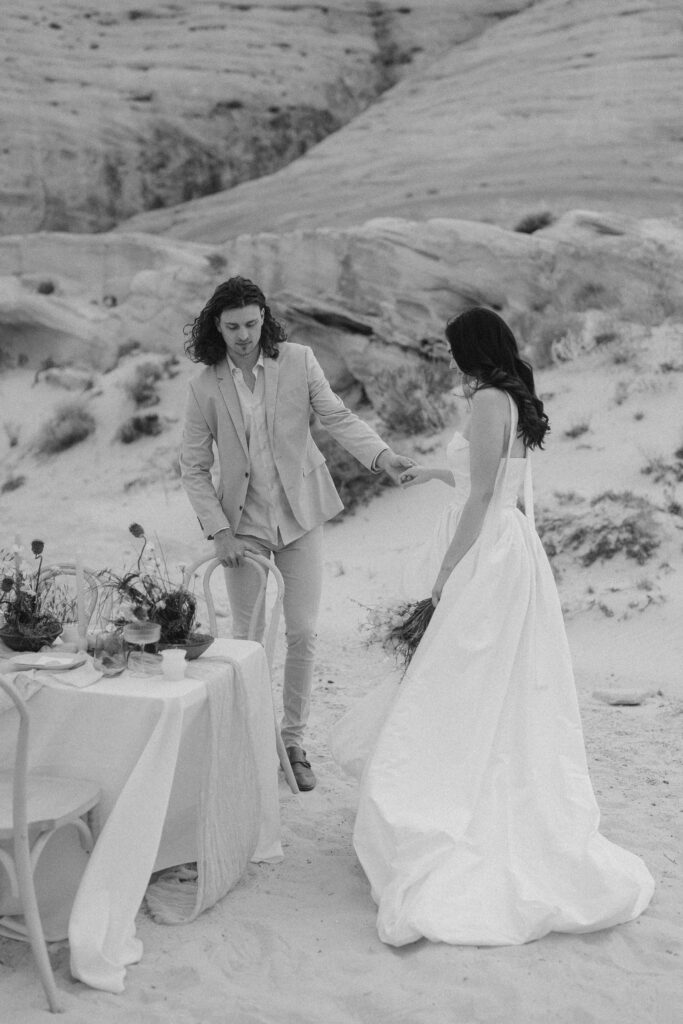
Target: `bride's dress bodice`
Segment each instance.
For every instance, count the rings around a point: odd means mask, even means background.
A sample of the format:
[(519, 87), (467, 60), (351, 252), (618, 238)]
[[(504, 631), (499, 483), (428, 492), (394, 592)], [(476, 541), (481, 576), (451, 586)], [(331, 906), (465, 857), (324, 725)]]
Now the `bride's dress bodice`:
[[(446, 449), (446, 459), (448, 468), (453, 474), (455, 486), (451, 504), (461, 510), (470, 494), (470, 452), (469, 443), (460, 432), (456, 431)], [(517, 498), (524, 479), (526, 458), (509, 458), (501, 502), (502, 508), (514, 508), (517, 503)], [(499, 486), (501, 474), (505, 471), (505, 458), (501, 458), (499, 466), (497, 486)]]
[[(470, 442), (457, 430), (446, 448), (446, 463), (454, 478), (454, 487), (449, 489), (448, 501), (442, 508), (429, 541), (415, 550), (414, 555), (407, 560), (403, 584), (403, 590), (406, 601), (418, 599), (430, 593), (442, 564), (443, 557), (454, 535), (460, 515), (470, 493)], [(506, 459), (501, 457), (495, 491), (497, 507), (504, 511), (513, 510), (517, 505), (517, 499), (523, 484), (527, 462), (527, 458), (512, 458), (507, 460), (507, 472), (505, 472)], [(502, 483), (503, 473), (506, 479)]]

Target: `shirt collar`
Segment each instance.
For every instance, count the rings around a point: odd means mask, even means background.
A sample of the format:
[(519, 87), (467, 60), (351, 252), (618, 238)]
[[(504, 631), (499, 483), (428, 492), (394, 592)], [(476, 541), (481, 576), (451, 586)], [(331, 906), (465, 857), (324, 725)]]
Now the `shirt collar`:
[[(242, 370), (235, 364), (226, 352), (227, 363), (232, 375), (234, 377), (237, 372), (242, 373)], [(260, 348), (258, 359), (254, 366), (254, 372), (258, 366), (259, 367), (264, 368), (263, 350)]]

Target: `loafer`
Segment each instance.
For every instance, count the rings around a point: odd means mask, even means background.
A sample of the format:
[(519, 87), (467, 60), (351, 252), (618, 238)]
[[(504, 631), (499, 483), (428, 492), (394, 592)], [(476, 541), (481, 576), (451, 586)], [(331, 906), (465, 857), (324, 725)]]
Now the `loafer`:
[(309, 791), (315, 788), (317, 780), (311, 768), (310, 762), (306, 758), (306, 752), (301, 747), (295, 746), (287, 747), (287, 753), (299, 791)]

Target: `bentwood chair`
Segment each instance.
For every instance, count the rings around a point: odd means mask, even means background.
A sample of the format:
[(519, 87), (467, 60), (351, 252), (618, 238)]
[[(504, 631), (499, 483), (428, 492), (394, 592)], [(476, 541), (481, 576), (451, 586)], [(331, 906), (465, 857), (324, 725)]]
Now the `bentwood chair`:
[(0, 676), (0, 687), (9, 697), (20, 715), (13, 771), (0, 771), (0, 841), (12, 842), (12, 853), (0, 846), (0, 863), (7, 874), (13, 899), (17, 901), (24, 918), (24, 925), (12, 923), (18, 939), (28, 937), (51, 1012), (62, 1012), (63, 1008), (50, 963), (34, 886), (34, 874), (40, 857), (48, 842), (59, 829), (71, 824), (78, 829), (82, 846), (89, 853), (93, 848), (94, 838), (87, 818), (99, 802), (101, 793), (98, 784), (89, 780), (60, 777), (28, 771), (30, 720), (28, 708), (17, 687), (7, 676)]
[[(284, 596), (284, 586), (282, 575), (273, 562), (264, 556), (248, 551), (244, 557), (251, 562), (259, 577), (259, 589), (250, 620), (247, 639), (255, 640), (261, 614), (266, 614), (266, 623), (263, 642), (268, 665), (272, 678), (274, 654), (278, 628)], [(218, 637), (218, 628), (216, 610), (211, 587), (212, 576), (216, 569), (224, 566), (220, 559), (211, 557), (202, 557), (184, 570), (183, 585), (188, 587), (194, 574), (203, 567), (202, 585), (209, 621), (209, 630), (212, 636)], [(273, 699), (273, 709), (276, 745), (280, 764), (290, 789), (298, 795), (299, 791), (277, 722), (277, 713)], [(276, 584), (276, 594), (269, 610), (266, 610), (268, 577), (269, 572)]]

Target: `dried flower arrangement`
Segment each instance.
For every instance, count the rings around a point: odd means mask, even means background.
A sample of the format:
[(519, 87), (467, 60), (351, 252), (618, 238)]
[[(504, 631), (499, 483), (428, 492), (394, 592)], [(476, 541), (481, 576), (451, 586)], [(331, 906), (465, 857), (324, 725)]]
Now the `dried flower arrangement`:
[(0, 608), (5, 622), (0, 629), (0, 636), (8, 648), (19, 651), (38, 651), (44, 646), (53, 643), (62, 631), (62, 610), (63, 596), (53, 580), (41, 577), (44, 541), (36, 539), (31, 542), (31, 550), (37, 562), (37, 568), (32, 572), (30, 565), (21, 561), (21, 549), (16, 543), (12, 552), (2, 552), (2, 576), (0, 584)]

